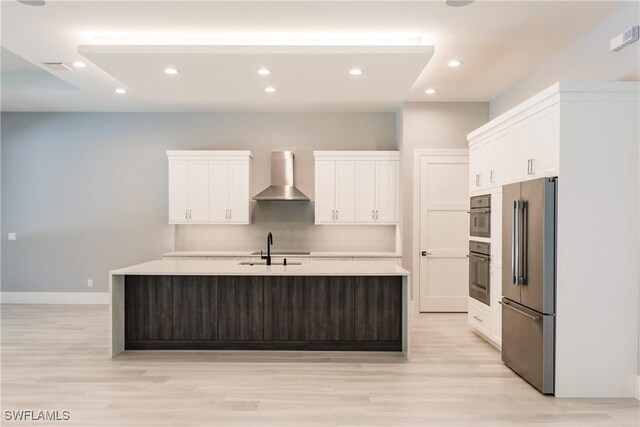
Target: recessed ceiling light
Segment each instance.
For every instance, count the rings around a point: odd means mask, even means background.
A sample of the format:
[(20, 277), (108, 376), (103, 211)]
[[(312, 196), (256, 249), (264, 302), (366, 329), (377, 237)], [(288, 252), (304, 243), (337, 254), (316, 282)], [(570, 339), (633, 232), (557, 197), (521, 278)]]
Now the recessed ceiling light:
[(454, 7), (461, 7), (466, 6), (474, 2), (474, 0), (446, 0), (446, 4), (449, 6)]
[(266, 76), (271, 74), (271, 71), (268, 69), (264, 68), (261, 68), (256, 72), (260, 75)]
[(116, 90), (115, 88), (115, 93), (120, 94), (125, 94), (128, 92), (125, 89), (121, 88), (117, 88)]
[(173, 68), (166, 68), (164, 71), (165, 74), (171, 75), (175, 75), (179, 73), (179, 71), (177, 69)]
[(271, 86), (269, 86), (265, 88), (264, 91), (268, 93), (272, 93), (276, 92), (276, 88)]
[(449, 60), (448, 66), (453, 68), (458, 67), (461, 65), (462, 65), (462, 61), (458, 60), (451, 60), (450, 62)]
[(349, 71), (349, 74), (354, 76), (358, 76), (363, 74), (363, 71), (361, 69), (357, 68), (354, 68)]
[(431, 94), (435, 94), (437, 92), (436, 89), (430, 88), (429, 88), (425, 90), (425, 93), (431, 95)]
[(85, 68), (86, 66), (85, 62), (77, 61), (75, 63), (74, 61), (72, 65), (76, 68)]
[(44, 0), (16, 0), (20, 3), (31, 6), (43, 6), (46, 4)]

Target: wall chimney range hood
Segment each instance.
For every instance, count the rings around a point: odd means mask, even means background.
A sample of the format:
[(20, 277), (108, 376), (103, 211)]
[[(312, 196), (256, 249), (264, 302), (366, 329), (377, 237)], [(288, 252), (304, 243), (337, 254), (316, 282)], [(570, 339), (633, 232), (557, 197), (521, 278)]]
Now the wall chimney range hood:
[(293, 171), (294, 161), (294, 154), (290, 151), (277, 151), (271, 153), (271, 185), (254, 197), (253, 199), (257, 201), (309, 201), (308, 197), (294, 186), (294, 175)]

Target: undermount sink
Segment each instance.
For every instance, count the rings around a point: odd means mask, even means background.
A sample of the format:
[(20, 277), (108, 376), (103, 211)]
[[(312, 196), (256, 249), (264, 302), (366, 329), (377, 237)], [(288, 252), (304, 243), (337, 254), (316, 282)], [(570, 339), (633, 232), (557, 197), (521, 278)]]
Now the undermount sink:
[[(239, 265), (256, 266), (267, 266), (266, 261), (244, 261), (237, 264)], [(287, 262), (286, 266), (292, 266), (301, 265), (301, 262)], [(284, 262), (272, 262), (271, 266), (284, 266)]]

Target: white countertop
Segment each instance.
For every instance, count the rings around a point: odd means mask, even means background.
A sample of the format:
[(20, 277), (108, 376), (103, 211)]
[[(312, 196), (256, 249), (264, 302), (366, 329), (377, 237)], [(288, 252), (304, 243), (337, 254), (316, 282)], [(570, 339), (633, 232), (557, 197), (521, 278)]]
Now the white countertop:
[(110, 275), (217, 275), (224, 276), (228, 275), (239, 276), (405, 276), (410, 275), (408, 271), (394, 264), (388, 263), (366, 263), (354, 261), (321, 261), (299, 265), (279, 266), (253, 265), (239, 265), (239, 260), (156, 260), (112, 271)]
[[(309, 255), (290, 254), (284, 255), (273, 255), (279, 257), (285, 256), (290, 258), (299, 257), (330, 258), (349, 258), (353, 257), (362, 258), (399, 258), (403, 256), (399, 253), (395, 252), (310, 252)], [(173, 251), (161, 255), (164, 257), (173, 257), (177, 258), (184, 257), (251, 257), (254, 251)]]

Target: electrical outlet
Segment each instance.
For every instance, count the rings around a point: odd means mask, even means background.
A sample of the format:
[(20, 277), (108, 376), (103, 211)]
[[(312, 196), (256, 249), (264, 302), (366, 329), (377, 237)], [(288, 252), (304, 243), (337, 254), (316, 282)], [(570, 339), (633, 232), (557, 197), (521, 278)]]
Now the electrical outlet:
[(16, 240), (16, 233), (8, 233), (8, 240)]
[(87, 285), (89, 288), (93, 287), (93, 279), (88, 279), (87, 281)]

